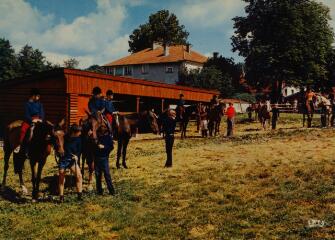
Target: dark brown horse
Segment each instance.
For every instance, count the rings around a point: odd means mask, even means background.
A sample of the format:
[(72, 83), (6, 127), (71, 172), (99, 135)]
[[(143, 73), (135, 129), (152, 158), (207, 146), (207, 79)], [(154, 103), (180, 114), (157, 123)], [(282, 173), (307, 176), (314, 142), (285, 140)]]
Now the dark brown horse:
[(224, 103), (220, 103), (219, 105), (213, 107), (209, 110), (208, 121), (209, 119), (208, 125), (209, 135), (212, 136), (213, 136), (213, 131), (215, 137), (220, 131), (220, 126), (222, 118), (224, 115), (225, 104)]
[[(23, 171), (24, 163), (27, 157), (26, 152), (30, 160), (30, 164), (32, 173), (32, 195), (33, 199), (37, 199), (39, 194), (39, 187), (43, 168), (46, 162), (47, 157), (50, 154), (52, 145), (55, 145), (59, 154), (63, 154), (64, 150), (62, 146), (64, 132), (62, 128), (63, 121), (55, 126), (48, 122), (36, 122), (31, 134), (31, 138), (28, 143), (25, 144), (17, 154), (12, 152), (18, 144), (22, 121), (15, 121), (7, 126), (4, 141), (4, 172), (3, 176), (2, 187), (6, 186), (6, 179), (9, 166), (9, 161), (11, 154), (13, 153), (14, 172), (19, 175), (21, 188), (23, 193), (27, 195), (27, 189), (25, 186), (23, 178)], [(28, 146), (28, 152), (26, 149)]]
[(122, 155), (122, 165), (124, 168), (128, 168), (126, 162), (127, 148), (130, 140), (132, 136), (136, 133), (137, 129), (142, 132), (151, 132), (155, 134), (159, 132), (156, 115), (151, 111), (145, 111), (140, 113), (127, 114), (127, 115), (116, 114), (114, 120), (114, 138), (117, 139), (118, 144), (117, 147), (117, 157), (116, 166), (119, 170), (120, 166), (120, 159)]
[(177, 120), (180, 124), (181, 138), (186, 138), (187, 129), (190, 118), (198, 113), (199, 109), (197, 105), (191, 105), (184, 108), (184, 111), (180, 112), (180, 108), (177, 108), (176, 110)]

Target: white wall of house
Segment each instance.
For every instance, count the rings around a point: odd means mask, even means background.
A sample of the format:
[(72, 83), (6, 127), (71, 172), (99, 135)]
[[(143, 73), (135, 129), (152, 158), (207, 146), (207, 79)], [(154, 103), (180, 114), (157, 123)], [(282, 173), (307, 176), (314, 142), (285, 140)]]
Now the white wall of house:
[(187, 70), (188, 71), (196, 70), (200, 70), (204, 67), (202, 65), (189, 62), (185, 62), (184, 65), (184, 66)]
[(294, 87), (290, 86), (286, 86), (282, 88), (282, 95), (285, 97), (292, 95), (299, 92), (300, 91), (299, 88)]

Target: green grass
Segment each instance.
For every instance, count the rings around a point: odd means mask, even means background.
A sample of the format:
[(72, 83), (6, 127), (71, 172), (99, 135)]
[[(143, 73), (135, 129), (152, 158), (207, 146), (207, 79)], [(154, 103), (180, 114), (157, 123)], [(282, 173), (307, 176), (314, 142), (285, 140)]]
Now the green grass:
[[(282, 114), (277, 131), (261, 131), (259, 123), (236, 124), (236, 136), (229, 139), (223, 136), (205, 139), (197, 138), (193, 126), (189, 132), (191, 138), (184, 140), (176, 139), (174, 154), (174, 167), (170, 169), (163, 169), (165, 156), (163, 139), (155, 138), (150, 140), (132, 141), (129, 148), (128, 163), (130, 169), (115, 170), (114, 151), (110, 160), (112, 165), (111, 169), (117, 192), (116, 196), (98, 196), (93, 193), (86, 193), (83, 203), (77, 203), (73, 188), (66, 188), (66, 203), (60, 204), (50, 201), (32, 203), (28, 196), (25, 202), (20, 204), (12, 202), (2, 197), (0, 201), (0, 239), (335, 239), (335, 188), (334, 184), (335, 162), (335, 132), (331, 129), (301, 129), (301, 119), (296, 115)], [(42, 177), (52, 177), (57, 171), (54, 161), (50, 156)], [(18, 180), (11, 167), (7, 186), (19, 193)], [(325, 221), (326, 225), (322, 227), (310, 228), (307, 223), (311, 218)], [(30, 190), (29, 176), (30, 172), (28, 166), (24, 177)], [(43, 182), (42, 191), (48, 186)], [(224, 123), (221, 131), (225, 130)], [(241, 119), (245, 116), (237, 116)], [(318, 124), (317, 118), (314, 124)]]

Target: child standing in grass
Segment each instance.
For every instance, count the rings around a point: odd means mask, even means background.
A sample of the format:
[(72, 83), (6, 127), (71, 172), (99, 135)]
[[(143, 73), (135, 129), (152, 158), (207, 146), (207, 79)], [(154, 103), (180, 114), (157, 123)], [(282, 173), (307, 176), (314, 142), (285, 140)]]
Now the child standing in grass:
[(279, 112), (278, 104), (275, 104), (272, 109), (271, 111), (272, 113), (272, 130), (275, 130), (276, 128), (277, 122), (279, 118), (280, 110)]
[(101, 128), (97, 131), (99, 144), (97, 147), (96, 151), (96, 155), (94, 164), (96, 180), (96, 187), (98, 195), (103, 195), (102, 182), (102, 175), (103, 173), (105, 179), (108, 190), (110, 195), (114, 195), (115, 193), (114, 186), (113, 188), (112, 180), (109, 167), (109, 157), (110, 153), (113, 149), (113, 141), (112, 137), (109, 132), (110, 131), (102, 131)]
[(234, 120), (235, 116), (236, 112), (235, 114), (235, 109), (233, 105), (234, 104), (230, 102), (226, 112), (227, 120), (227, 136), (229, 137), (233, 136)]
[(207, 137), (208, 135), (208, 115), (207, 110), (205, 105), (202, 105), (200, 109), (201, 109), (200, 112), (200, 126), (202, 137)]
[(60, 202), (64, 202), (64, 194), (65, 172), (66, 169), (70, 169), (74, 174), (76, 178), (76, 189), (77, 187), (78, 200), (82, 200), (82, 177), (80, 169), (78, 165), (78, 160), (80, 156), (81, 152), (81, 128), (77, 124), (73, 124), (70, 128), (68, 135), (64, 139), (64, 151), (65, 149), (64, 155), (61, 159), (59, 163), (59, 188)]

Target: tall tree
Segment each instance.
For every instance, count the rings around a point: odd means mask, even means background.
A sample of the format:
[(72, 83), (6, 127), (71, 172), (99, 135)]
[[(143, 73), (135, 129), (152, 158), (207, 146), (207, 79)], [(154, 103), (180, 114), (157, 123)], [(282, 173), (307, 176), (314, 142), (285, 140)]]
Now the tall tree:
[(0, 81), (6, 80), (17, 77), (17, 73), (18, 63), (15, 54), (15, 52), (10, 43), (8, 40), (1, 38), (0, 41)]
[(78, 60), (74, 58), (70, 58), (70, 59), (65, 60), (63, 64), (65, 68), (70, 68), (74, 69), (78, 68), (79, 64), (79, 61)]
[(166, 44), (187, 44), (187, 40), (189, 33), (185, 30), (185, 26), (179, 24), (179, 21), (175, 14), (171, 13), (167, 10), (161, 10), (149, 16), (149, 21), (135, 29), (129, 38), (129, 52), (133, 53), (148, 48), (152, 47), (153, 42), (157, 41)]
[(245, 58), (245, 67), (247, 80), (254, 86), (259, 88), (272, 85), (272, 98), (275, 102), (281, 93), (281, 87), (283, 82), (290, 85), (301, 86), (309, 84), (315, 84), (316, 81), (324, 81), (327, 77), (327, 71), (326, 67), (327, 55), (331, 48), (333, 41), (333, 31), (329, 24), (330, 17), (329, 12), (329, 8), (324, 5), (313, 0), (244, 0), (247, 4), (245, 11), (247, 16), (234, 18), (234, 22), (235, 33), (232, 39), (233, 51), (238, 51), (240, 55)]
[(38, 72), (48, 70), (53, 67), (52, 66), (49, 62), (46, 61), (45, 57), (41, 51), (37, 49), (33, 49), (30, 45), (25, 45), (20, 51), (17, 56), (18, 61), (19, 65), (19, 74), (20, 76), (24, 76), (32, 74)]

